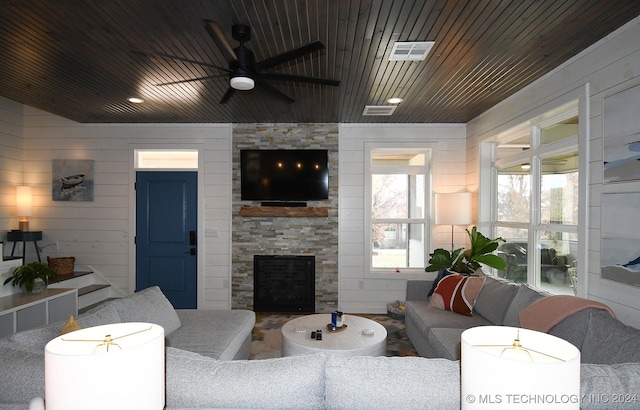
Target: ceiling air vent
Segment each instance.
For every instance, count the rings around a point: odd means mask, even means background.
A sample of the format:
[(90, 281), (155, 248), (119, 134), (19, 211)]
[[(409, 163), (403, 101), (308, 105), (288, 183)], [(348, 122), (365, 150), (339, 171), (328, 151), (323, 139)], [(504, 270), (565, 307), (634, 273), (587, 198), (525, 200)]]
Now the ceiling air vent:
[(385, 105), (381, 106), (366, 106), (362, 114), (364, 116), (387, 116), (392, 115), (397, 107), (396, 105), (390, 106), (392, 105)]
[(396, 60), (405, 61), (420, 61), (424, 60), (433, 46), (435, 42), (395, 42), (389, 60), (392, 61)]

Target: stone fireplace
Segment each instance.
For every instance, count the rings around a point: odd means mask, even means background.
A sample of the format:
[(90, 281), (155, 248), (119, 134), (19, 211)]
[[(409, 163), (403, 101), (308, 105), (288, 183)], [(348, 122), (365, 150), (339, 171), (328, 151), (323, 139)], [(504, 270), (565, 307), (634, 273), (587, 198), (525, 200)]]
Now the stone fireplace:
[[(233, 124), (232, 190), (233, 209), (232, 230), (232, 309), (254, 309), (254, 255), (271, 256), (279, 255), (296, 256), (313, 256), (315, 260), (315, 276), (314, 281), (315, 307), (312, 311), (320, 313), (327, 313), (337, 309), (338, 305), (338, 124)], [(307, 206), (328, 211), (319, 216), (241, 216), (241, 209), (248, 207), (260, 207), (260, 201), (241, 201), (240, 170), (240, 153), (241, 149), (327, 149), (329, 153), (329, 199), (320, 201), (308, 201)]]

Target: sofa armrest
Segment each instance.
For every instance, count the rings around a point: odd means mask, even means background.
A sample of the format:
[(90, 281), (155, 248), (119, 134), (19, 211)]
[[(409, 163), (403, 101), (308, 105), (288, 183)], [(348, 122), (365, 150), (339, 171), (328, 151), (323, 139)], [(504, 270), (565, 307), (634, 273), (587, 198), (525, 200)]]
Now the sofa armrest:
[(423, 301), (427, 299), (427, 295), (431, 289), (433, 285), (433, 280), (408, 280), (406, 288), (406, 301), (415, 301), (419, 300)]

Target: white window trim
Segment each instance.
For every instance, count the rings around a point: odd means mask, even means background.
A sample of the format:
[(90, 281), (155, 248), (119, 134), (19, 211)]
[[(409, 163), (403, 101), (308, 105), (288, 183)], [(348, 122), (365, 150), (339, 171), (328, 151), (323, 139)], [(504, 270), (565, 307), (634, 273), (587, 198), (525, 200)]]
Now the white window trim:
[[(420, 151), (424, 152), (426, 156), (425, 175), (425, 195), (424, 202), (425, 206), (424, 222), (424, 249), (425, 267), (428, 260), (430, 245), (432, 241), (431, 235), (432, 193), (431, 180), (434, 143), (418, 143), (412, 142), (404, 143), (366, 142), (364, 146), (365, 155), (364, 162), (364, 248), (363, 252), (364, 258), (364, 277), (376, 279), (417, 279), (416, 274), (425, 275), (424, 267), (418, 268), (404, 268), (397, 272), (394, 268), (372, 269), (371, 237), (372, 215), (371, 199), (372, 191), (371, 181), (372, 169), (372, 152), (385, 151), (389, 153), (395, 152)], [(413, 219), (396, 219), (400, 223), (417, 220)], [(406, 167), (410, 169), (415, 167)]]
[[(491, 172), (491, 187), (490, 191), (491, 205), (491, 224), (495, 232), (497, 220), (496, 192), (497, 188), (497, 168), (509, 167), (524, 162), (531, 162), (530, 222), (526, 223), (508, 222), (501, 222), (499, 226), (527, 229), (529, 243), (538, 243), (537, 232), (545, 230), (556, 232), (576, 233), (578, 237), (578, 296), (585, 296), (587, 287), (587, 245), (588, 241), (586, 212), (588, 195), (587, 190), (589, 128), (587, 124), (589, 120), (588, 97), (589, 84), (584, 87), (584, 92), (570, 102), (501, 133), (480, 146), (485, 166), (489, 165)], [(568, 152), (577, 149), (579, 158), (579, 213), (576, 225), (554, 225), (540, 223), (540, 215), (536, 205), (540, 194), (540, 158)], [(542, 145), (540, 143), (540, 130), (572, 116), (579, 116), (579, 126), (578, 135)], [(532, 144), (531, 149), (510, 156), (506, 159), (495, 160), (493, 156), (494, 148), (492, 144), (520, 136), (528, 132), (532, 133)], [(535, 246), (535, 252), (528, 252), (528, 266), (535, 267), (533, 271), (528, 270), (527, 283), (536, 287), (540, 286), (539, 250)], [(491, 151), (491, 156), (485, 151)]]

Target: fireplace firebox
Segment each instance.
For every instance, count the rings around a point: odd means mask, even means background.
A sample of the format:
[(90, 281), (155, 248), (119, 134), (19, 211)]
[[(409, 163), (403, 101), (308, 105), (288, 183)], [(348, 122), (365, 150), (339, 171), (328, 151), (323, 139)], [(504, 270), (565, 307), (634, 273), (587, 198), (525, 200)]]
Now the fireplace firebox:
[(254, 255), (254, 312), (294, 312), (315, 313), (315, 256), (261, 255)]

